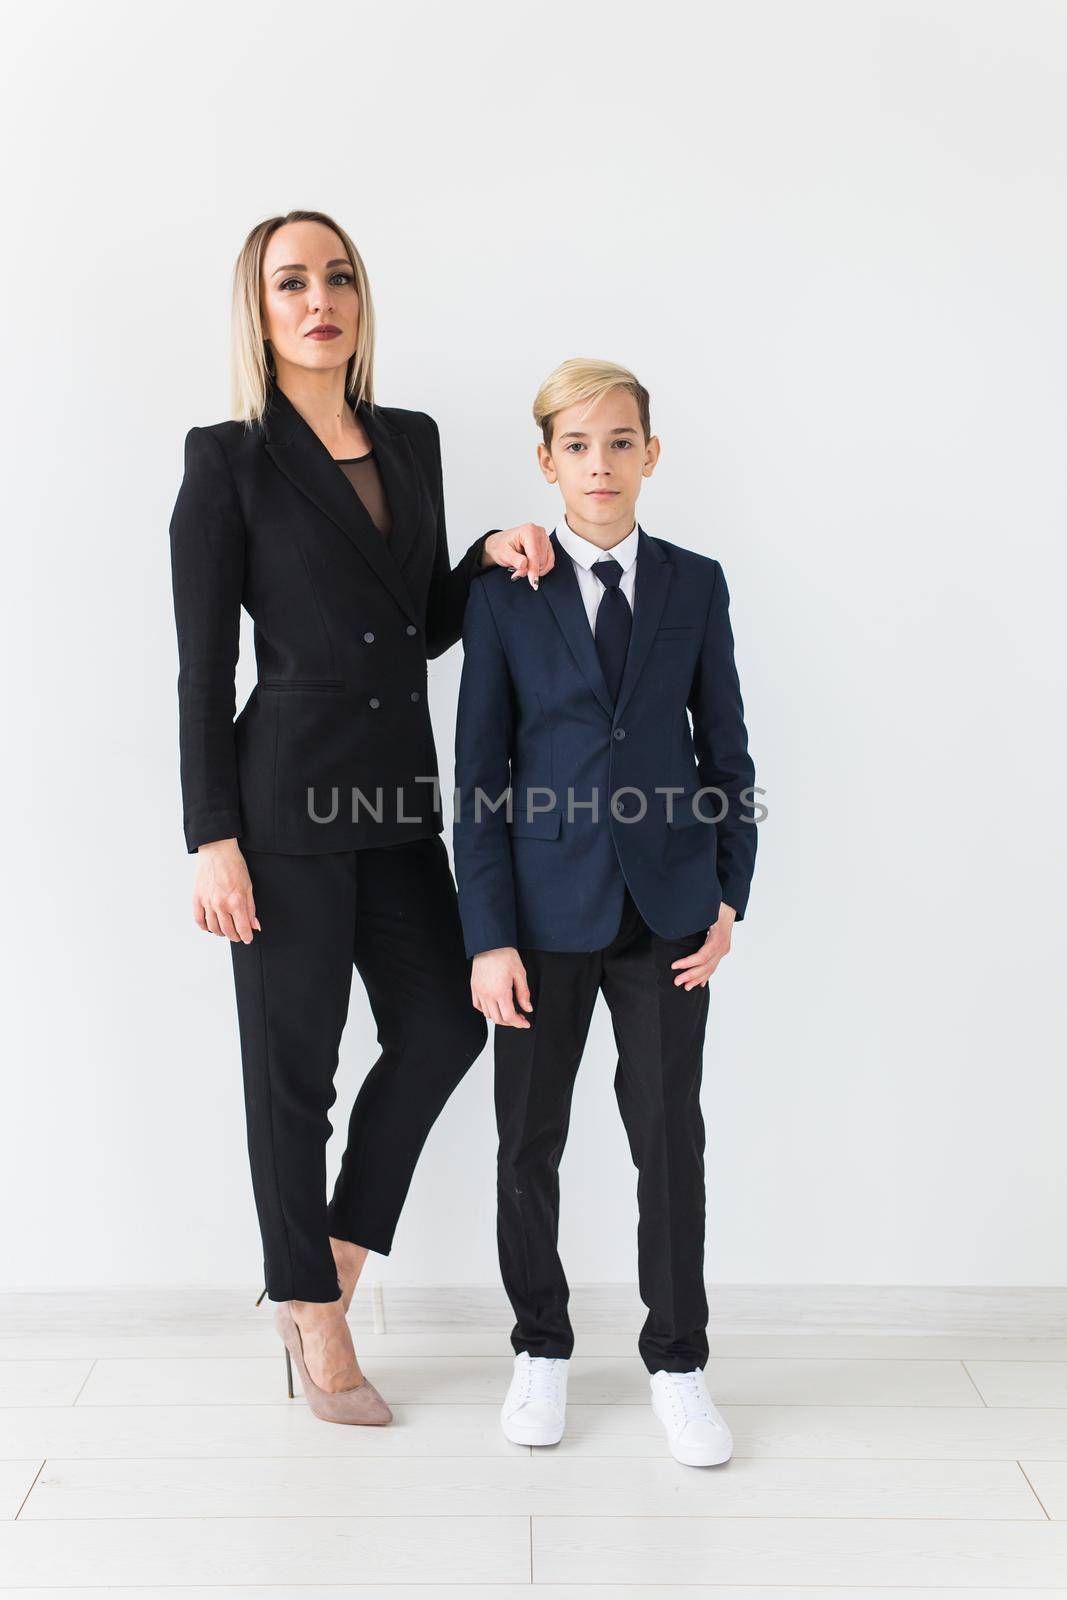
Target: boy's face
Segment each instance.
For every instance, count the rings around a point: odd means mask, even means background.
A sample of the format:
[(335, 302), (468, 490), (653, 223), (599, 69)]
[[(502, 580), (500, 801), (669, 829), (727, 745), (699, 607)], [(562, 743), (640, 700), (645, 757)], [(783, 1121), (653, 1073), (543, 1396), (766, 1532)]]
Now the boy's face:
[(538, 460), (547, 482), (559, 484), (565, 504), (568, 523), (575, 532), (585, 534), (587, 530), (617, 534), (621, 538), (630, 532), (635, 520), (635, 507), (643, 479), (651, 475), (659, 456), (659, 441), (655, 436), (645, 442), (636, 398), (622, 387), (610, 389), (591, 410), (584, 401), (558, 411), (553, 419), (552, 446), (538, 445)]

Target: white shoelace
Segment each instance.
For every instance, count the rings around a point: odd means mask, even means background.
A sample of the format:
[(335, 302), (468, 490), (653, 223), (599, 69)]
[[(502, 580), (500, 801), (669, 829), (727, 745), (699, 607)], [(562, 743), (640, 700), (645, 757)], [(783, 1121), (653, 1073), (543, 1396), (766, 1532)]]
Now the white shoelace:
[(519, 1405), (531, 1402), (547, 1401), (557, 1409), (561, 1408), (561, 1388), (565, 1363), (561, 1359), (543, 1358), (532, 1358), (519, 1369), (522, 1376), (516, 1401)]
[(676, 1411), (680, 1416), (682, 1426), (693, 1420), (717, 1421), (702, 1383), (700, 1370), (687, 1373), (668, 1374), (669, 1391)]

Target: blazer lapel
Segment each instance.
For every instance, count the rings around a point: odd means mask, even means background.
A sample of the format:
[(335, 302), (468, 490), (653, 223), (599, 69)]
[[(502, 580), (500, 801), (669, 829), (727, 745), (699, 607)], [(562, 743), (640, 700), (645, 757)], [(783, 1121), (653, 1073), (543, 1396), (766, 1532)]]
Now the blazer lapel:
[(609, 716), (614, 714), (613, 703), (605, 680), (572, 560), (553, 532), (550, 537), (555, 553), (555, 567), (540, 581), (539, 592), (544, 594), (572, 653), (589, 686)]
[(672, 570), (665, 553), (639, 526), (638, 548), (634, 592), (634, 610), (630, 641), (614, 714), (618, 716), (623, 710), (639, 679), (660, 622), (668, 591)]
[(361, 403), (358, 415), (372, 441), (392, 513), (393, 532), (389, 540), (383, 538), (353, 488), (320, 439), (279, 388), (272, 384), (263, 421), (266, 451), (292, 483), (345, 534), (413, 622), (420, 621), (399, 566), (413, 542), (421, 509), (419, 502), (419, 481), (407, 439)]
[(415, 541), (423, 511), (420, 475), (411, 444), (406, 434), (392, 426), (381, 414), (361, 403), (358, 409), (358, 416), (370, 438), (389, 504), (392, 520), (392, 530), (386, 545), (398, 569), (402, 569)]

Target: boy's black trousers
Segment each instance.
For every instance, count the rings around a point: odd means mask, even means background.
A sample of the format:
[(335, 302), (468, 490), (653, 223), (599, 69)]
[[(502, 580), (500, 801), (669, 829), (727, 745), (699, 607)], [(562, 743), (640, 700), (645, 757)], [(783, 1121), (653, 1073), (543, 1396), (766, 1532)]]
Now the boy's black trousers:
[[(263, 1242), (265, 1279), (269, 1299), (337, 1300), (340, 1290), (329, 1238), (338, 1237), (387, 1255), (415, 1166), (430, 1129), (453, 1090), (487, 1043), (487, 1021), (473, 1006), (455, 888), (444, 840), (438, 835), (389, 847), (304, 855), (245, 850), (261, 930), (250, 945), (231, 943), (241, 1044), (248, 1142), (254, 1195)], [(325, 1154), (340, 1041), (347, 1014), (354, 965), (366, 987), (381, 1048), (354, 1101), (340, 1173), (327, 1203)]]
[(705, 1223), (704, 1128), (699, 1101), (704, 1036), (709, 1007), (709, 987), (675, 988), (672, 961), (697, 951), (708, 937), (706, 928), (678, 940), (663, 940), (648, 928), (626, 888), (620, 927), (611, 944), (593, 953), (550, 952), (520, 947), (533, 1006), (530, 1029), (495, 1027), (495, 1098), (498, 1132), (498, 1247), (504, 1284), (517, 1320), (510, 1337), (514, 1351), (549, 1357), (570, 1357), (574, 1341), (567, 1309), (569, 1288), (557, 1250), (559, 1211), (558, 1170), (567, 1135), (573, 1086), (598, 992), (602, 991), (609, 1007), (619, 1055), (614, 1087), (638, 1175), (638, 1261), (640, 1294), (649, 1311), (639, 1337), (639, 1351), (648, 1370), (686, 1371), (706, 1365), (708, 1308), (703, 1277)]

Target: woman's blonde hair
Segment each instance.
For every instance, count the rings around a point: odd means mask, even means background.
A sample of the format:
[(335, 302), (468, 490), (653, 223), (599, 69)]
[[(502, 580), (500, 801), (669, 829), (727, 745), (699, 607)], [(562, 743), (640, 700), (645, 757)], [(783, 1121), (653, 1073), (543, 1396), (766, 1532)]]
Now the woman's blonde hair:
[(261, 318), (262, 262), (268, 241), (278, 229), (289, 223), (306, 221), (319, 222), (337, 233), (351, 261), (360, 305), (360, 314), (356, 348), (346, 371), (345, 395), (354, 405), (362, 401), (373, 404), (373, 374), (375, 323), (369, 283), (364, 263), (350, 236), (328, 214), (311, 210), (296, 210), (259, 222), (247, 236), (236, 261), (233, 274), (230, 353), (231, 405), (235, 418), (250, 426), (262, 418), (273, 373), (273, 359), (268, 356)]
[(563, 408), (588, 400), (587, 412), (612, 388), (621, 387), (631, 393), (637, 403), (646, 444), (651, 436), (649, 393), (631, 371), (613, 363), (594, 359), (571, 358), (560, 364), (542, 383), (533, 402), (533, 419), (541, 429), (546, 448), (551, 446), (554, 416)]

